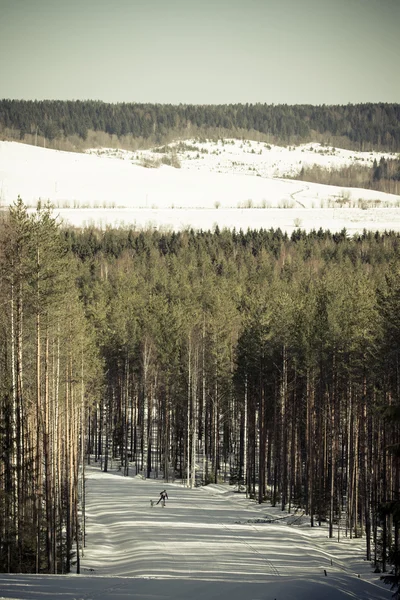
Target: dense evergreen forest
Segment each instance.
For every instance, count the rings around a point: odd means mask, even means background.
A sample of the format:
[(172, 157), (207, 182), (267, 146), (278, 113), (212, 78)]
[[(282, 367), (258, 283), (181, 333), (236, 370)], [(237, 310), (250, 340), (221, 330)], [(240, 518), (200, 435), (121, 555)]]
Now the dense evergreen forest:
[(0, 132), (4, 137), (14, 132), (21, 140), (27, 138), (34, 143), (39, 135), (48, 143), (56, 139), (78, 136), (85, 141), (89, 131), (102, 132), (122, 138), (131, 137), (162, 144), (171, 135), (189, 137), (202, 130), (222, 131), (241, 138), (247, 132), (260, 133), (268, 140), (290, 143), (309, 141), (321, 141), (346, 147), (363, 150), (370, 149), (400, 151), (400, 104), (371, 103), (326, 106), (300, 105), (237, 104), (223, 105), (174, 105), (130, 103), (112, 104), (89, 100), (85, 101), (30, 101), (2, 99), (0, 103)]
[(126, 474), (140, 473), (145, 477), (182, 478), (187, 486), (227, 481), (258, 502), (269, 502), (287, 511), (296, 507), (308, 515), (312, 526), (328, 521), (330, 537), (364, 537), (366, 558), (383, 572), (399, 563), (400, 487), (399, 441), (400, 411), (400, 235), (367, 232), (351, 239), (345, 233), (295, 231), (290, 238), (279, 230), (202, 232), (190, 230), (179, 232), (79, 229), (60, 229), (45, 206), (30, 217), (20, 200), (1, 225), (0, 410), (0, 568), (4, 571), (67, 572), (84, 542), (84, 466), (89, 458), (107, 470), (111, 460)]

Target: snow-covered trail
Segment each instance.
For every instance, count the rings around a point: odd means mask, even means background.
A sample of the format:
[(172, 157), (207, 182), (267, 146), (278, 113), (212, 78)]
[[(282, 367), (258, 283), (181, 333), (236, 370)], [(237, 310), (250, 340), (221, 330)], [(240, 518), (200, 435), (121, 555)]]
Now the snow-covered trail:
[[(257, 516), (250, 501), (236, 503), (232, 500), (230, 492), (213, 494), (204, 489), (191, 490), (177, 484), (167, 485), (169, 497), (165, 509), (160, 505), (151, 507), (150, 499), (158, 500), (161, 483), (154, 481), (144, 481), (138, 478), (122, 478), (118, 480), (119, 495), (110, 495), (108, 488), (115, 485), (116, 474), (102, 474), (99, 478), (92, 471), (87, 509), (88, 536), (87, 542), (90, 547), (85, 556), (84, 565), (97, 573), (114, 575), (156, 577), (191, 578), (213, 580), (235, 579), (242, 580), (263, 580), (266, 574), (279, 574), (275, 564), (279, 557), (272, 557), (263, 548), (271, 546), (271, 531), (267, 541), (266, 532), (253, 525), (239, 525), (234, 520), (253, 518)], [(105, 479), (109, 479), (109, 486), (104, 485)]]
[(0, 576), (0, 598), (32, 600), (45, 597), (69, 600), (175, 599), (278, 600), (341, 600), (345, 599), (382, 600), (390, 598), (390, 592), (373, 582), (369, 566), (361, 559), (362, 542), (346, 540), (340, 541), (328, 540), (326, 528), (310, 528), (308, 523), (290, 525), (293, 519), (266, 505), (259, 506), (229, 487), (213, 486), (191, 490), (177, 484), (167, 484), (169, 499), (165, 508), (150, 505), (150, 499), (156, 500), (164, 485), (158, 481), (123, 476), (116, 470), (104, 474), (96, 466), (88, 469), (87, 494), (87, 546), (81, 564), (82, 576)]

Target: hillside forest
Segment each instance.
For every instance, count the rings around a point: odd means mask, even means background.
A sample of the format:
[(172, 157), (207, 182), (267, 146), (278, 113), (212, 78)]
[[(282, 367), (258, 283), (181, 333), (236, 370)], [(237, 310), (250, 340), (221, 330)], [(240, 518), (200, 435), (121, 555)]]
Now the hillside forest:
[[(180, 168), (179, 153), (189, 147), (183, 140), (193, 139), (201, 141), (231, 138), (253, 140), (288, 147), (309, 142), (322, 143), (321, 153), (330, 154), (336, 147), (353, 150), (390, 152), (392, 156), (382, 156), (371, 166), (355, 161), (345, 166), (326, 168), (316, 165), (303, 166), (299, 172), (289, 176), (304, 181), (344, 187), (355, 187), (395, 194), (400, 194), (400, 148), (400, 104), (370, 104), (339, 106), (283, 105), (250, 104), (242, 105), (163, 105), (124, 103), (114, 105), (96, 101), (40, 101), (0, 100), (0, 140), (16, 141), (59, 150), (81, 152), (91, 148), (109, 148), (129, 150), (150, 149), (163, 154), (162, 162), (176, 168)], [(155, 161), (148, 161), (144, 166), (155, 166)]]
[(364, 539), (366, 560), (383, 573), (399, 567), (400, 289), (400, 235), (367, 232), (352, 239), (342, 232), (296, 230), (290, 238), (279, 230), (242, 231), (228, 230), (167, 232), (61, 227), (46, 204), (30, 215), (20, 198), (0, 223), (0, 370), (0, 570), (6, 572), (67, 573), (74, 561), (79, 574), (81, 552), (85, 542), (85, 464), (95, 460), (106, 472), (112, 461), (125, 475), (140, 474), (146, 478), (180, 479), (189, 487), (225, 481), (255, 501), (308, 515), (313, 528), (327, 521), (331, 538), (356, 537)]
[(365, 151), (370, 150), (400, 152), (400, 104), (375, 103), (338, 105), (277, 105), (255, 104), (203, 105), (174, 105), (129, 103), (111, 104), (98, 101), (69, 101), (53, 100), (33, 101), (2, 99), (0, 103), (0, 139), (15, 139), (33, 144), (65, 150), (81, 150), (88, 147), (116, 147), (135, 150), (140, 147), (150, 147), (170, 142), (175, 139), (186, 139), (202, 135), (210, 137), (240, 137), (284, 145), (311, 142), (319, 142), (339, 147)]

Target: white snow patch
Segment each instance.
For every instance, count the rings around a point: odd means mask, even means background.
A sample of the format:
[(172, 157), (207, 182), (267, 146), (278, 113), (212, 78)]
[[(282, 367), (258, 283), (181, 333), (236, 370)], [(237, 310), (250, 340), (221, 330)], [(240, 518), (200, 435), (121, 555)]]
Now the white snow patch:
[[(149, 150), (135, 153), (109, 149), (93, 150), (85, 154), (63, 152), (12, 142), (0, 142), (0, 205), (10, 205), (20, 195), (26, 204), (35, 207), (38, 200), (51, 200), (63, 221), (76, 225), (156, 227), (178, 230), (183, 228), (210, 229), (216, 226), (240, 229), (255, 228), (280, 228), (290, 234), (296, 228), (308, 230), (321, 228), (336, 231), (346, 228), (350, 234), (366, 229), (400, 231), (400, 196), (356, 188), (343, 188), (282, 178), (300, 167), (300, 163), (321, 164), (327, 167), (359, 161), (369, 165), (382, 154), (360, 153), (324, 148), (315, 143), (290, 149), (270, 146), (256, 142), (229, 140), (225, 143), (199, 142), (192, 140), (179, 147), (178, 156), (183, 168), (177, 169), (163, 164), (158, 168), (141, 167), (144, 158), (159, 159), (170, 154), (160, 154)], [(199, 150), (183, 150), (191, 145)]]

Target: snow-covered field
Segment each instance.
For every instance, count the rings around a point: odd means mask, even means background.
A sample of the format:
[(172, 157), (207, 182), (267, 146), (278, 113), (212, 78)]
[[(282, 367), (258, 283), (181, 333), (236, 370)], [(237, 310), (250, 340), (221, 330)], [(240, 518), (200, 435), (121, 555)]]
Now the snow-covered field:
[(191, 490), (178, 483), (166, 485), (169, 499), (165, 508), (150, 505), (150, 499), (156, 499), (164, 486), (162, 482), (131, 476), (126, 478), (115, 468), (103, 474), (96, 465), (88, 468), (87, 495), (87, 544), (81, 566), (81, 576), (47, 576), (0, 575), (0, 598), (10, 600), (34, 600), (45, 597), (56, 600), (125, 600), (130, 599), (173, 600), (345, 600), (389, 600), (391, 593), (372, 572), (370, 564), (363, 559), (365, 541), (343, 538), (328, 539), (327, 526), (311, 528), (308, 520), (300, 514), (288, 515), (266, 504), (258, 505), (228, 485), (208, 486)]
[[(280, 228), (290, 233), (298, 227), (306, 230), (323, 228), (338, 231), (344, 228), (351, 234), (367, 229), (383, 231), (388, 229), (400, 231), (400, 196), (356, 188), (342, 188), (287, 179), (307, 165), (317, 164), (326, 168), (357, 164), (372, 165), (374, 159), (395, 156), (387, 154), (353, 152), (312, 144), (284, 148), (253, 141), (232, 140), (208, 141), (189, 140), (185, 142), (172, 144), (170, 148), (133, 152), (111, 149), (93, 149), (84, 154), (62, 152), (11, 142), (0, 142), (0, 205), (12, 204), (20, 194), (25, 203), (33, 207), (39, 199), (52, 201), (61, 219), (74, 225), (127, 226), (179, 229), (185, 228), (210, 229), (216, 226), (234, 228)], [(175, 168), (162, 163), (162, 159), (169, 161), (175, 154), (181, 168)]]

